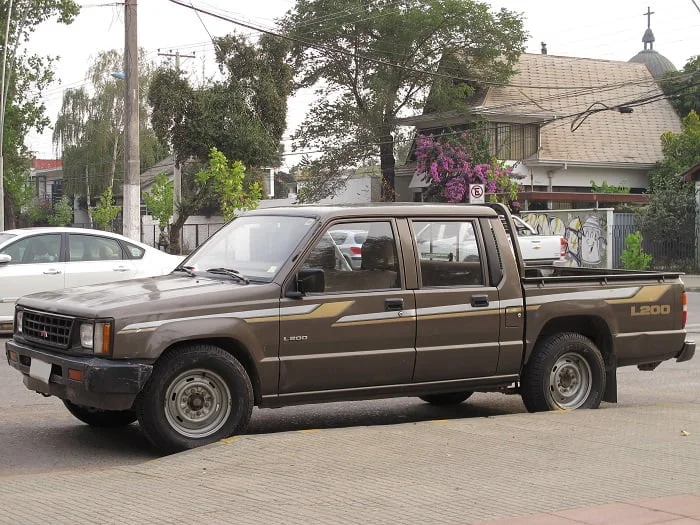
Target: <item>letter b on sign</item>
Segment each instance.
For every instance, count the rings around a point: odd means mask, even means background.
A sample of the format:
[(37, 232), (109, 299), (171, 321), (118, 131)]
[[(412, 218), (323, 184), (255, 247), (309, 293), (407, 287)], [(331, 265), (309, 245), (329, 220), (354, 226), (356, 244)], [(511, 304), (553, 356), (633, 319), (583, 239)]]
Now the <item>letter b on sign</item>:
[(481, 184), (470, 184), (469, 187), (469, 203), (476, 204), (485, 204), (485, 185)]

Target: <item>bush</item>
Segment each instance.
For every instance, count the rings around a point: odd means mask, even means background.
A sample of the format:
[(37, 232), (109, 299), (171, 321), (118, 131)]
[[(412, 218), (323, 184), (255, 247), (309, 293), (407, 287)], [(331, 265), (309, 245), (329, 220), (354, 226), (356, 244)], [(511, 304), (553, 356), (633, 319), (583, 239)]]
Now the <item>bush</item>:
[(73, 211), (66, 197), (64, 196), (54, 204), (52, 213), (48, 217), (48, 224), (51, 226), (69, 226), (73, 221)]
[(633, 270), (648, 270), (651, 264), (652, 256), (644, 251), (642, 247), (642, 240), (643, 240), (641, 232), (638, 231), (630, 234), (625, 238), (625, 248), (621, 256), (623, 268)]

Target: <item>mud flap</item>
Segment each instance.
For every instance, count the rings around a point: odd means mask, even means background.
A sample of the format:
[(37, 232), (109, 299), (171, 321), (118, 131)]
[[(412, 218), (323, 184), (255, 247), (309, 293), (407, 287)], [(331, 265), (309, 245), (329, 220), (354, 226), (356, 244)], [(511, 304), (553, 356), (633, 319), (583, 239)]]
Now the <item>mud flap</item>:
[(606, 381), (602, 400), (609, 403), (617, 403), (617, 360), (615, 356), (611, 356), (606, 364)]

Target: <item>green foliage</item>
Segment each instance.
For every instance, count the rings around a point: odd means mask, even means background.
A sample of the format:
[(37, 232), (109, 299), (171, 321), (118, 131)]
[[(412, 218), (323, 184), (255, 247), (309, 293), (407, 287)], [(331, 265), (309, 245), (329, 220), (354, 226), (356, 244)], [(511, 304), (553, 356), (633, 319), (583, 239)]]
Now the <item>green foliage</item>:
[(226, 221), (233, 219), (238, 212), (257, 208), (262, 195), (262, 190), (258, 182), (254, 182), (246, 189), (244, 188), (245, 166), (239, 160), (229, 163), (225, 155), (215, 148), (211, 148), (209, 166), (195, 174), (196, 182), (203, 187), (208, 187), (210, 193), (219, 196), (221, 209)]
[(150, 192), (143, 192), (143, 198), (147, 208), (151, 214), (158, 222), (160, 227), (164, 228), (169, 225), (169, 220), (173, 213), (174, 186), (173, 182), (169, 182), (165, 173), (158, 173), (152, 186)]
[(90, 209), (92, 220), (103, 230), (108, 231), (112, 231), (112, 225), (121, 210), (121, 207), (115, 205), (113, 195), (111, 188), (106, 188), (100, 197), (100, 201), (98, 205)]
[(647, 270), (651, 267), (652, 256), (644, 251), (642, 247), (643, 238), (641, 232), (637, 231), (626, 236), (625, 241), (625, 247), (621, 256), (623, 268), (633, 270)]
[(681, 71), (669, 73), (662, 78), (660, 84), (664, 92), (669, 95), (673, 94), (672, 98), (668, 99), (682, 118), (686, 117), (692, 110), (700, 114), (700, 55), (696, 55), (689, 60)]
[(52, 213), (48, 217), (48, 222), (50, 226), (69, 226), (73, 221), (73, 211), (68, 201), (67, 197), (63, 196), (59, 201), (54, 204)]
[(11, 169), (4, 172), (4, 177), (5, 189), (14, 205), (16, 213), (19, 213), (23, 207), (28, 206), (32, 200), (34, 195), (34, 188), (29, 179), (29, 171), (25, 169)]
[(47, 226), (49, 223), (49, 218), (52, 213), (51, 201), (45, 200), (33, 199), (29, 205), (27, 211), (27, 216), (29, 219), (32, 226)]
[(216, 58), (225, 80), (197, 89), (191, 86), (178, 70), (160, 68), (155, 74), (149, 90), (148, 99), (152, 109), (151, 121), (157, 137), (165, 144), (171, 145), (179, 164), (192, 157), (205, 162), (213, 146), (229, 158), (240, 159), (245, 165), (261, 167), (271, 165), (278, 157), (279, 145), (286, 126), (287, 98), (291, 90), (291, 68), (283, 62), (288, 50), (282, 40), (263, 36), (257, 44), (251, 44), (244, 37), (231, 35), (216, 40)]
[(649, 204), (639, 212), (640, 229), (646, 239), (653, 241), (663, 241), (668, 246), (681, 246), (686, 239), (693, 239), (695, 234), (695, 221), (696, 207), (694, 182), (685, 180), (679, 176), (700, 161), (700, 117), (692, 110), (683, 121), (683, 130), (681, 134), (665, 133), (662, 137), (662, 147), (664, 154), (664, 160), (658, 163), (649, 174), (651, 196)]
[[(8, 2), (4, 2), (0, 12), (0, 49), (7, 48), (6, 79), (6, 106), (3, 139), (4, 167), (5, 174), (12, 172), (21, 172), (29, 168), (29, 161), (31, 154), (25, 146), (25, 138), (33, 128), (40, 134), (50, 122), (45, 113), (44, 92), (54, 79), (53, 63), (59, 58), (28, 53), (26, 43), (30, 41), (34, 33), (44, 22), (55, 20), (63, 24), (70, 24), (79, 12), (79, 5), (74, 0), (15, 0), (10, 17), (9, 41), (5, 42), (5, 30), (8, 19)], [(6, 191), (6, 211), (14, 210), (18, 213), (23, 203), (12, 201), (18, 194), (14, 193), (8, 178), (4, 176), (4, 187)], [(11, 227), (15, 217), (10, 213), (6, 213), (6, 227)]]
[(618, 186), (608, 184), (605, 179), (600, 186), (593, 180), (590, 181), (591, 187), (591, 192), (594, 193), (619, 194), (629, 194), (630, 188), (624, 184), (624, 183)]
[[(113, 188), (123, 180), (124, 128), (125, 123), (124, 80), (113, 78), (111, 72), (123, 69), (123, 55), (120, 50), (100, 51), (88, 69), (87, 78), (92, 88), (71, 88), (64, 92), (62, 106), (54, 127), (53, 142), (63, 152), (64, 190), (68, 194), (86, 195), (88, 183), (91, 195), (98, 195), (108, 188)], [(146, 169), (167, 155), (167, 150), (160, 144), (148, 123), (148, 113), (146, 105), (146, 93), (152, 72), (152, 66), (147, 62), (145, 52), (140, 50), (139, 57), (140, 85), (140, 134), (139, 138), (141, 169)]]
[[(315, 189), (307, 195), (310, 201), (330, 195), (343, 184), (342, 175), (345, 169), (379, 157), (383, 181), (383, 200), (393, 200), (394, 185), (396, 117), (404, 111), (459, 109), (468, 107), (470, 98), (480, 87), (478, 82), (458, 82), (456, 76), (504, 83), (509, 77), (525, 42), (522, 15), (503, 9), (493, 14), (488, 4), (475, 0), (429, 0), (400, 3), (384, 0), (361, 2), (357, 0), (299, 0), (282, 21), (282, 26), (288, 35), (298, 42), (292, 50), (291, 63), (296, 73), (296, 87), (315, 88), (315, 99), (304, 121), (293, 137), (297, 148), (325, 151), (321, 159), (306, 161), (304, 190)], [(435, 70), (445, 73), (444, 77), (434, 75)]]

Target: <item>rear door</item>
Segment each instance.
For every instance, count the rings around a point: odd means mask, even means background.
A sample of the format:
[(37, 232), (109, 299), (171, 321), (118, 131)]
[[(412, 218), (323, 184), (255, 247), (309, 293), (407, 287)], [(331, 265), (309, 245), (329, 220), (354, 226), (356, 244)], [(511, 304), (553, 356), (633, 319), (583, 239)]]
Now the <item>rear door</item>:
[[(306, 295), (299, 299), (282, 298), (280, 312), (280, 394), (309, 392), (410, 383), (415, 360), (415, 338), (416, 328), (414, 294), (406, 289), (400, 250), (397, 246), (395, 221), (387, 220), (360, 220), (338, 223), (325, 230), (303, 259), (297, 271), (298, 277), (306, 282)], [(360, 250), (362, 259), (357, 269), (349, 263), (334, 239), (336, 230), (352, 230), (367, 233)]]
[(13, 259), (7, 265), (0, 265), (0, 317), (9, 318), (13, 316), (15, 301), (21, 296), (37, 292), (57, 290), (64, 288), (64, 270), (65, 264), (61, 259), (61, 233), (41, 234), (24, 237), (5, 247), (0, 253), (8, 255)]
[(66, 265), (66, 287), (81, 286), (85, 285), (118, 281), (134, 278), (136, 274), (134, 262), (128, 259), (119, 241), (107, 236), (78, 233), (68, 233), (68, 261)]
[(497, 288), (489, 285), (484, 247), (477, 221), (468, 219), (453, 220), (416, 218), (410, 222), (416, 243), (419, 275), (419, 287), (416, 293), (417, 325), (415, 382), (435, 381), (490, 376), (496, 373), (499, 356), (499, 329), (500, 325), (499, 296)]

